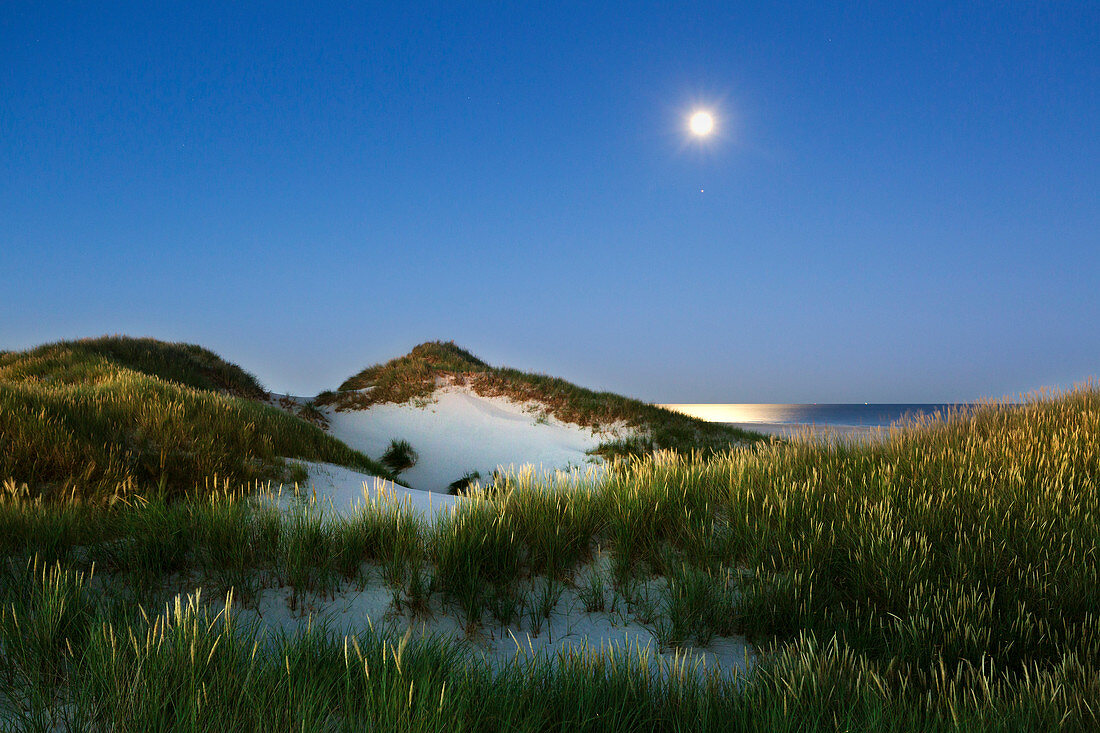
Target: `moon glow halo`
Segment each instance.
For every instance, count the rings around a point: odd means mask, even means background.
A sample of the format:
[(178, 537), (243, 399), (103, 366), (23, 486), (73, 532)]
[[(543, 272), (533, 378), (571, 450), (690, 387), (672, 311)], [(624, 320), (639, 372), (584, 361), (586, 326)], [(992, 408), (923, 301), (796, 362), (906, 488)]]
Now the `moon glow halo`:
[(714, 119), (711, 114), (702, 110), (700, 110), (693, 113), (689, 121), (689, 127), (693, 135), (700, 137), (706, 137), (714, 130)]

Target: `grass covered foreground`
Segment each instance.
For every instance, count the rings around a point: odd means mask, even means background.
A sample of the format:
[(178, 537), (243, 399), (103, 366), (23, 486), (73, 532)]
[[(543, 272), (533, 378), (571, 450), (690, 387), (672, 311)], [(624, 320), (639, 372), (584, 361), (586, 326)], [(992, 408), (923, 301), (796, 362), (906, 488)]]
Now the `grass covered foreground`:
[(284, 477), (283, 456), (330, 462), (389, 477), (387, 469), (361, 453), (351, 449), (312, 424), (262, 401), (267, 395), (254, 377), (199, 346), (116, 337), (49, 344), (29, 351), (0, 353), (0, 480), (9, 479), (35, 493), (74, 494), (84, 498), (129, 494), (155, 486), (167, 493), (179, 494), (214, 481), (231, 485)]
[[(10, 482), (0, 505), (0, 699), (7, 719), (21, 726), (151, 730), (168, 728), (478, 730), (808, 730), (861, 729), (1092, 730), (1100, 723), (1100, 391), (1087, 388), (1020, 406), (990, 406), (898, 432), (879, 444), (768, 444), (707, 456), (666, 455), (619, 463), (597, 485), (573, 493), (516, 480), (461, 505), (454, 515), (429, 526), (397, 504), (382, 502), (349, 519), (328, 522), (307, 512), (285, 515), (239, 496), (116, 504), (31, 500)], [(490, 668), (444, 640), (401, 640), (380, 629), (345, 638), (316, 627), (304, 636), (270, 637), (201, 605), (161, 606), (182, 578), (219, 594), (230, 589), (245, 596), (265, 576), (312, 594), (377, 568), (404, 603), (435, 599), (476, 626), (493, 624), (531, 578), (631, 595), (640, 584), (655, 581), (663, 589), (652, 613), (672, 646), (727, 632), (746, 634), (764, 651), (749, 674), (730, 678), (672, 670), (660, 675), (634, 658), (591, 655)], [(592, 579), (588, 562), (598, 547), (613, 556), (606, 578)]]
[(638, 429), (639, 437), (602, 443), (595, 452), (607, 457), (648, 454), (656, 450), (674, 450), (684, 453), (699, 451), (713, 452), (769, 439), (764, 436), (717, 423), (711, 423), (613, 393), (592, 391), (558, 378), (506, 368), (493, 367), (451, 342), (428, 342), (417, 346), (407, 355), (367, 368), (343, 382), (337, 391), (323, 393), (316, 398), (318, 404), (332, 405), (337, 410), (365, 409), (378, 404), (428, 400), (442, 382), (466, 386), (479, 395), (490, 397), (500, 396), (521, 402), (532, 401), (541, 403), (547, 413), (564, 422), (592, 428), (619, 423)]

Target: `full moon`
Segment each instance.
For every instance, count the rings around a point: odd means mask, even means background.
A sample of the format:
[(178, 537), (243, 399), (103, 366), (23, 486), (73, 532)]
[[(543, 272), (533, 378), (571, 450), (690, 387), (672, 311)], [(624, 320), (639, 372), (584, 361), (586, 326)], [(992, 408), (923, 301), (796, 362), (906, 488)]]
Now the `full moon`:
[(702, 137), (709, 135), (712, 131), (714, 126), (714, 119), (710, 113), (703, 111), (697, 111), (691, 116), (689, 124), (692, 133), (697, 136)]

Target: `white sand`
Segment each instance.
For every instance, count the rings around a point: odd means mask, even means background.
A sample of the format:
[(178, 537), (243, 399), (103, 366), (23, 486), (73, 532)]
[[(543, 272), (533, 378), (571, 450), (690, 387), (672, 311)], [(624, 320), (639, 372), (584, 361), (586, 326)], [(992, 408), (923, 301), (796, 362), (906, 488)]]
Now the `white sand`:
[(402, 481), (417, 489), (445, 492), (450, 484), (468, 472), (478, 471), (485, 483), (496, 469), (517, 472), (527, 469), (542, 473), (583, 469), (600, 461), (586, 453), (608, 438), (626, 435), (626, 430), (618, 425), (599, 432), (562, 422), (544, 414), (537, 403), (522, 404), (500, 397), (481, 397), (467, 388), (450, 386), (438, 389), (428, 403), (380, 404), (365, 410), (341, 412), (326, 408), (325, 413), (330, 422), (329, 432), (350, 446), (374, 458), (381, 457), (393, 439), (406, 439), (419, 455), (418, 463), (400, 476)]
[(298, 495), (294, 493), (294, 487), (283, 487), (278, 498), (281, 506), (288, 508), (298, 501), (313, 501), (318, 509), (333, 516), (347, 516), (353, 513), (368, 500), (376, 500), (383, 497), (409, 503), (412, 508), (429, 518), (433, 518), (454, 506), (461, 498), (442, 492), (423, 491), (404, 487), (374, 476), (368, 475), (337, 465), (293, 459), (308, 470), (309, 478), (305, 485), (297, 487)]
[[(329, 595), (295, 594), (288, 586), (261, 590), (254, 607), (236, 609), (234, 616), (242, 620), (257, 620), (272, 630), (295, 633), (311, 623), (341, 634), (351, 634), (369, 627), (383, 628), (400, 637), (411, 630), (414, 637), (439, 636), (457, 641), (464, 649), (498, 667), (517, 659), (545, 656), (553, 659), (560, 653), (600, 652), (605, 654), (642, 656), (656, 669), (667, 669), (672, 665), (682, 665), (698, 674), (713, 669), (726, 674), (746, 670), (755, 657), (751, 648), (742, 637), (716, 637), (705, 647), (686, 646), (681, 648), (662, 646), (651, 623), (640, 623), (634, 612), (638, 610), (607, 591), (607, 610), (587, 613), (575, 589), (566, 587), (546, 620), (526, 611), (517, 620), (506, 626), (486, 614), (479, 628), (468, 634), (455, 610), (443, 607), (436, 595), (429, 616), (416, 619), (394, 607), (394, 594), (375, 572), (364, 582), (345, 585)], [(652, 581), (653, 599), (658, 599), (660, 581)], [(537, 593), (536, 587), (527, 588), (531, 598)]]

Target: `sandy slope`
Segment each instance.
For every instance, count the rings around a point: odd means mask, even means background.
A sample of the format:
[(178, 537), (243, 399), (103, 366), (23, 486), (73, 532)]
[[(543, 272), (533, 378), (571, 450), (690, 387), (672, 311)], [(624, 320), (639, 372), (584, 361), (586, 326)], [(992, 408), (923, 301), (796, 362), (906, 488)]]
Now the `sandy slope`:
[(299, 460), (293, 460), (307, 468), (310, 476), (305, 486), (298, 487), (298, 497), (294, 496), (293, 489), (283, 488), (279, 500), (282, 506), (289, 508), (297, 501), (314, 499), (321, 510), (336, 516), (347, 516), (353, 513), (369, 498), (374, 499), (382, 495), (409, 503), (413, 509), (429, 517), (433, 517), (453, 507), (460, 498), (443, 492), (433, 492), (407, 488), (374, 476), (368, 475), (337, 465)]
[[(539, 618), (529, 609), (511, 624), (503, 625), (486, 616), (484, 625), (468, 634), (455, 607), (442, 605), (437, 596), (427, 618), (412, 618), (395, 603), (395, 593), (383, 580), (380, 569), (368, 570), (362, 579), (321, 595), (296, 593), (285, 585), (260, 589), (254, 606), (237, 608), (235, 616), (256, 620), (270, 629), (295, 632), (309, 623), (321, 622), (334, 631), (352, 633), (370, 626), (385, 626), (400, 636), (410, 629), (416, 635), (438, 635), (453, 639), (471, 653), (499, 666), (519, 656), (554, 655), (567, 650), (642, 655), (655, 670), (668, 671), (669, 665), (684, 664), (698, 672), (717, 669), (727, 672), (746, 669), (755, 655), (742, 637), (716, 638), (705, 648), (670, 649), (661, 645), (652, 624), (639, 621), (639, 607), (610, 591), (610, 558), (602, 551), (594, 562), (576, 573), (577, 581), (596, 572), (608, 581), (605, 610), (587, 612), (576, 588), (565, 585), (548, 618)], [(308, 485), (298, 488), (298, 495), (285, 487), (276, 499), (286, 511), (295, 511), (304, 501), (315, 502), (312, 507), (332, 516), (349, 516), (369, 498), (384, 497), (410, 503), (413, 509), (433, 519), (466, 499), (442, 493), (407, 488), (333, 464), (298, 461), (310, 471)], [(642, 587), (647, 597), (660, 604), (660, 579), (654, 579)], [(532, 604), (537, 600), (540, 585), (527, 579), (524, 594)]]
[[(620, 425), (601, 433), (541, 416), (537, 405), (522, 405), (503, 398), (484, 398), (463, 388), (449, 387), (438, 390), (430, 403), (382, 404), (363, 411), (340, 412), (326, 410), (330, 432), (350, 446), (378, 458), (393, 439), (407, 439), (421, 456), (417, 465), (400, 477), (415, 488), (407, 488), (339, 466), (301, 461), (309, 471), (308, 487), (300, 487), (299, 495), (315, 500), (323, 511), (347, 516), (368, 498), (380, 494), (405, 502), (432, 519), (465, 499), (447, 494), (447, 484), (475, 469), (488, 479), (494, 469), (551, 473), (572, 468), (600, 468), (586, 452), (607, 438), (627, 433)], [(716, 638), (705, 648), (670, 649), (661, 646), (645, 611), (608, 590), (605, 610), (587, 612), (576, 588), (565, 585), (548, 618), (539, 618), (530, 609), (508, 626), (488, 618), (472, 633), (466, 632), (456, 610), (435, 600), (427, 618), (412, 618), (395, 603), (394, 593), (375, 570), (359, 581), (321, 596), (296, 594), (288, 587), (262, 589), (255, 606), (237, 611), (272, 628), (292, 631), (311, 621), (322, 621), (334, 630), (352, 632), (370, 625), (385, 626), (400, 634), (411, 628), (415, 634), (440, 635), (454, 639), (471, 652), (497, 665), (521, 656), (558, 653), (568, 649), (643, 654), (655, 668), (667, 670), (670, 664), (683, 663), (701, 669), (739, 670), (751, 662), (752, 652), (742, 638)], [(578, 577), (594, 572), (608, 578), (607, 558), (601, 555), (592, 565), (578, 572)], [(300, 500), (285, 490), (279, 500), (289, 511)], [(534, 603), (539, 591), (533, 584), (524, 594)], [(662, 595), (654, 586), (654, 603)]]
[(417, 489), (446, 492), (449, 484), (470, 471), (477, 471), (487, 480), (496, 468), (520, 470), (524, 465), (545, 472), (587, 467), (594, 460), (585, 453), (608, 437), (625, 431), (620, 427), (597, 432), (541, 415), (537, 405), (515, 403), (505, 398), (486, 398), (460, 387), (446, 387), (436, 391), (429, 403), (381, 404), (366, 410), (342, 412), (326, 410), (332, 434), (350, 446), (376, 458), (381, 456), (393, 439), (406, 439), (419, 454), (418, 464), (400, 476), (404, 482)]

